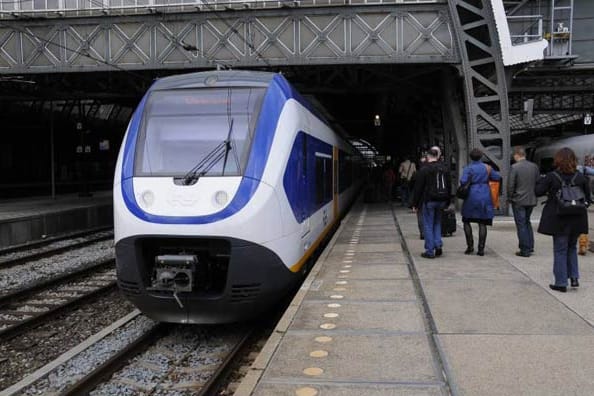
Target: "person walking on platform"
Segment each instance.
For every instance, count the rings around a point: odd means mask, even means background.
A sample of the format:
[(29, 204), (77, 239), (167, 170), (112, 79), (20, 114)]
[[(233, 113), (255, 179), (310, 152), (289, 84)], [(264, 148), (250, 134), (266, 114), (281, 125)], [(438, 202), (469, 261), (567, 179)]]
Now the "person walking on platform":
[[(591, 165), (594, 165), (593, 160), (591, 155), (586, 155), (584, 159), (584, 166), (577, 165), (577, 170), (583, 174), (588, 182), (591, 192), (592, 190), (592, 180), (591, 176), (594, 176), (594, 167)], [(580, 234), (578, 240), (578, 255), (586, 255), (590, 245), (589, 240), (588, 234)]]
[(392, 193), (394, 184), (396, 180), (396, 176), (391, 166), (388, 163), (385, 167), (383, 174), (384, 192), (387, 202), (390, 202), (392, 198)]
[(468, 195), (463, 203), (461, 212), (467, 246), (464, 254), (472, 254), (474, 251), (474, 243), (471, 223), (478, 223), (479, 227), (479, 238), (477, 250), (477, 255), (484, 256), (484, 252), (487, 235), (487, 227), (492, 225), (494, 214), (494, 209), (489, 184), (489, 180), (500, 181), (501, 177), (499, 173), (488, 165), (481, 161), (483, 154), (481, 150), (475, 148), (470, 153), (471, 163), (464, 168), (460, 183), (461, 186), (470, 183)]
[[(424, 240), (424, 234), (422, 212), (422, 207), (417, 207), (416, 211), (417, 223), (419, 231), (420, 240)], [(419, 171), (425, 166), (427, 157), (426, 158), (426, 153), (423, 152), (419, 160), (419, 164), (418, 169)], [(411, 191), (415, 192), (414, 191), (415, 186), (417, 179), (418, 172), (416, 172), (411, 179), (410, 184)], [(414, 204), (413, 203), (413, 194), (411, 194), (409, 202), (409, 208), (413, 208)]]
[(428, 152), (426, 165), (418, 172), (413, 194), (413, 210), (417, 211), (420, 207), (422, 211), (425, 244), (424, 245), (425, 250), (420, 256), (431, 259), (442, 255), (442, 251), (443, 245), (441, 237), (441, 217), (443, 209), (449, 205), (451, 194), (451, 179), (448, 171), (444, 164), (438, 161), (440, 156), (440, 151), (438, 147), (432, 147)]
[(537, 165), (527, 160), (525, 151), (523, 147), (515, 147), (513, 155), (515, 162), (512, 166), (508, 183), (508, 200), (511, 204), (519, 242), (519, 250), (516, 255), (522, 257), (528, 257), (534, 252), (534, 235), (530, 220), (531, 214), (537, 203), (535, 192), (536, 183), (540, 175)]
[(400, 188), (401, 202), (402, 206), (406, 206), (409, 202), (409, 198), (411, 185), (411, 180), (416, 172), (416, 165), (409, 158), (405, 158), (405, 160), (400, 164), (399, 168)]
[(554, 170), (538, 180), (536, 186), (536, 196), (547, 195), (548, 199), (543, 209), (538, 229), (539, 233), (552, 236), (553, 240), (554, 259), (553, 270), (555, 282), (548, 286), (553, 290), (566, 293), (569, 277), (572, 287), (579, 287), (579, 272), (578, 268), (577, 243), (578, 235), (588, 233), (588, 220), (587, 207), (591, 201), (590, 188), (584, 175), (577, 171), (577, 159), (575, 153), (568, 147), (559, 150), (554, 157)]

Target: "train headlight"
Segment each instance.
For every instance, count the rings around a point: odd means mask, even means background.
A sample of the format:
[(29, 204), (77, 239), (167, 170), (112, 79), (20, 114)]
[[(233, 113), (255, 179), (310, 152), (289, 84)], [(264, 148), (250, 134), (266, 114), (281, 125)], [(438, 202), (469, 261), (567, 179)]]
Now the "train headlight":
[(152, 191), (145, 191), (141, 194), (141, 198), (145, 206), (149, 207), (153, 205), (155, 199), (154, 194)]
[(217, 205), (221, 207), (227, 204), (228, 200), (228, 194), (224, 191), (219, 191), (215, 193), (214, 199)]

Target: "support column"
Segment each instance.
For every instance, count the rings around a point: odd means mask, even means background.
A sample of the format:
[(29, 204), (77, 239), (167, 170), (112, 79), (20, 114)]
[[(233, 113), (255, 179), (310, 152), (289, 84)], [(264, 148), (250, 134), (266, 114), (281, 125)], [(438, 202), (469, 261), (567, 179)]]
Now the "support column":
[(504, 179), (502, 186), (503, 199), (501, 200), (503, 213), (507, 213), (506, 202), (506, 180), (509, 174), (510, 144), (509, 109), (505, 73), (491, 2), (492, 0), (449, 0), (449, 5), (458, 44), (464, 81), (466, 112), (466, 123), (468, 134), (468, 147), (481, 149), (485, 154), (499, 169)]

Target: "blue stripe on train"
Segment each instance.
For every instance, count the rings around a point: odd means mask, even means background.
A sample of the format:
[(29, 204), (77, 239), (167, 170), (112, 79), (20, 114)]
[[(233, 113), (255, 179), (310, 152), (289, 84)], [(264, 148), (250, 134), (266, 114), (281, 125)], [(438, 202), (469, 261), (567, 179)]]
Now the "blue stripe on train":
[(163, 224), (206, 224), (222, 220), (233, 215), (243, 208), (251, 199), (258, 187), (267, 162), (274, 135), (281, 112), (287, 100), (293, 98), (308, 108), (312, 108), (290, 85), (281, 75), (275, 75), (266, 93), (260, 113), (251, 152), (247, 166), (237, 191), (229, 205), (220, 211), (213, 214), (201, 216), (163, 216), (147, 213), (140, 208), (135, 197), (133, 183), (135, 150), (142, 117), (146, 103), (147, 94), (143, 99), (136, 110), (131, 121), (128, 136), (125, 143), (121, 182), (124, 201), (128, 209), (137, 217), (148, 222)]

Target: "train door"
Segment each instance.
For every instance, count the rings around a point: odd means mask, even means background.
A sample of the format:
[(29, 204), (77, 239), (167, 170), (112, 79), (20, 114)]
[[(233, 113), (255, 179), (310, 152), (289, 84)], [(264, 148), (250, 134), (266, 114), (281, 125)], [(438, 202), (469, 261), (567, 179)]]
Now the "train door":
[(339, 175), (338, 170), (339, 162), (338, 164), (339, 158), (339, 151), (337, 147), (333, 147), (333, 218), (335, 221), (338, 217), (339, 213), (338, 190), (339, 192)]

